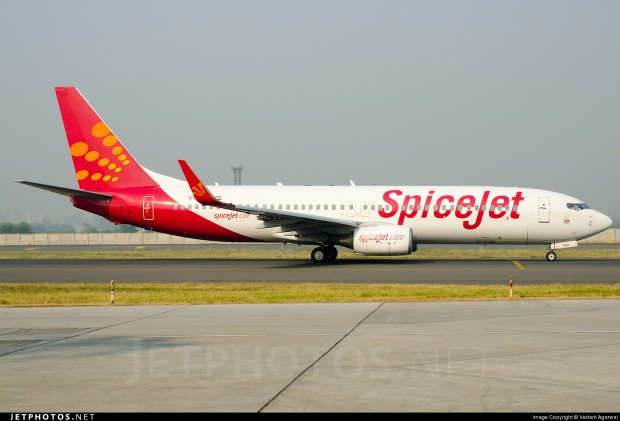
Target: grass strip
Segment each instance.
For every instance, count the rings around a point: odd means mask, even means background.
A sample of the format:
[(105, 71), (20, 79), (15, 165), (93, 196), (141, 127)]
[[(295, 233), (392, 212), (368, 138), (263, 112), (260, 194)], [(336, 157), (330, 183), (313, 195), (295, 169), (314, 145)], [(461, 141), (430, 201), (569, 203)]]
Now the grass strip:
[[(509, 300), (509, 286), (489, 285), (457, 285), (363, 284), (271, 283), (187, 283), (171, 284), (151, 283), (145, 284), (115, 283), (114, 304), (111, 303), (111, 284), (96, 284), (8, 283), (0, 285), (0, 306), (8, 307), (134, 305), (213, 304), (309, 303), (378, 302), (450, 301), (459, 300)], [(612, 284), (552, 284), (528, 286), (524, 285), (513, 288), (513, 300), (558, 299), (620, 299), (620, 283)]]

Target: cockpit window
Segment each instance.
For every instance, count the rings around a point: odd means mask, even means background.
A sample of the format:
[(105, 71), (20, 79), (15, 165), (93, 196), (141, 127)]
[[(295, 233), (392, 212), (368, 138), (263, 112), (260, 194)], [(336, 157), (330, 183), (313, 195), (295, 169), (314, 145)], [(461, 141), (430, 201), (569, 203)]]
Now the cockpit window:
[(567, 208), (573, 210), (579, 211), (585, 209), (589, 209), (589, 207), (587, 204), (583, 203), (567, 203)]

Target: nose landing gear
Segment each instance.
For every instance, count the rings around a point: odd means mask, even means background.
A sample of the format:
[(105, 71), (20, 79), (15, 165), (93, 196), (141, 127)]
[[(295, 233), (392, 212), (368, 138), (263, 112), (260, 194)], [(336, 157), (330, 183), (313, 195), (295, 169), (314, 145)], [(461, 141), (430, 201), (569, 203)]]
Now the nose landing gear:
[(558, 258), (557, 257), (556, 253), (552, 251), (548, 251), (546, 255), (546, 259), (549, 261), (554, 261)]

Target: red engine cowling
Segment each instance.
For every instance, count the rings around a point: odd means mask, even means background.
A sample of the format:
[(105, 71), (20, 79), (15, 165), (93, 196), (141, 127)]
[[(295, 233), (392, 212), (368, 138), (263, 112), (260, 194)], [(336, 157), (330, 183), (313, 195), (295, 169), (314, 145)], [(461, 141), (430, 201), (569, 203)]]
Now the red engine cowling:
[(417, 250), (412, 229), (401, 225), (382, 224), (380, 225), (365, 227), (361, 227), (355, 230), (352, 236), (352, 242), (351, 247), (355, 253), (367, 255), (383, 256), (398, 255), (407, 255)]

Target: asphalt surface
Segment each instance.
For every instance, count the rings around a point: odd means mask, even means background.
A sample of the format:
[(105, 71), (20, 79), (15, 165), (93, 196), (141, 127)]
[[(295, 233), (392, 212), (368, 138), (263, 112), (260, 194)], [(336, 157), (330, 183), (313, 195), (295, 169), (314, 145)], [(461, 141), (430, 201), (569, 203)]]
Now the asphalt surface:
[(131, 412), (373, 412), (510, 413), (567, 414), (575, 418), (541, 418), (537, 419), (578, 420), (577, 414), (617, 414), (620, 407), (620, 306), (618, 300), (506, 301), (480, 302), (410, 303), (291, 304), (38, 308), (0, 308), (0, 413), (96, 413)]
[(147, 259), (107, 260), (60, 259), (46, 260), (0, 259), (0, 282), (7, 283), (14, 282), (18, 283), (47, 282), (53, 283), (74, 282), (90, 283), (127, 282), (137, 283), (158, 282), (162, 283), (193, 282), (209, 283), (222, 282), (242, 282), (343, 283), (472, 284), (503, 285), (508, 283), (511, 275), (514, 283), (523, 285), (553, 283), (575, 284), (620, 282), (620, 259), (568, 259), (549, 262), (544, 259), (513, 260), (505, 259), (452, 260), (384, 259), (378, 258), (369, 260), (339, 259), (331, 264), (316, 264), (309, 260), (265, 259)]

